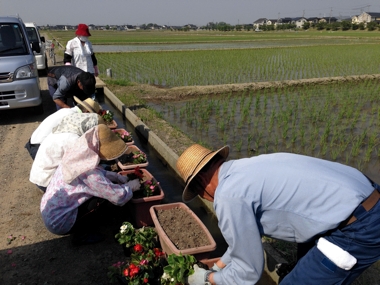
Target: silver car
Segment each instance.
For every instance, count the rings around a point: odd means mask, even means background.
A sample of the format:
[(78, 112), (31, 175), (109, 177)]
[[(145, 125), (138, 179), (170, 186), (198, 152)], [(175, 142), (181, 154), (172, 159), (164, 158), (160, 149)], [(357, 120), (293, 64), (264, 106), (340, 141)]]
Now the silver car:
[(42, 101), (39, 82), (38, 72), (33, 51), (32, 52), (31, 44), (28, 39), (25, 26), (22, 20), (17, 17), (0, 17), (0, 111), (5, 110), (30, 107), (34, 108), (37, 114), (43, 114)]

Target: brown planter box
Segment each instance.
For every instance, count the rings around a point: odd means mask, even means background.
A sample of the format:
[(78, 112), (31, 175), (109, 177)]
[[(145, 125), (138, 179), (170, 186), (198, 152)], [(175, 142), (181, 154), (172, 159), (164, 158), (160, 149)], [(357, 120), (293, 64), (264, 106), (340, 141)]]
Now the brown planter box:
[[(119, 168), (123, 170), (128, 170), (133, 169), (138, 166), (143, 167), (147, 167), (149, 164), (148, 159), (146, 163), (134, 164), (127, 165), (123, 165), (121, 161), (119, 159), (115, 159)], [(129, 154), (135, 151), (140, 151), (140, 150), (137, 146), (133, 145), (129, 145), (125, 153), (123, 154)]]
[[(161, 203), (164, 198), (164, 192), (162, 189), (160, 184), (157, 185), (160, 191), (159, 195), (141, 198), (135, 198), (137, 199), (132, 198), (128, 204), (129, 207), (131, 207), (131, 211), (135, 221), (135, 226), (138, 228), (145, 226), (153, 226), (153, 221), (151, 215), (149, 211), (152, 206), (161, 204)], [(157, 181), (150, 172), (145, 169), (140, 169), (143, 173), (145, 178), (144, 181), (149, 180)], [(126, 171), (122, 171), (118, 173), (125, 176), (134, 172), (134, 170), (130, 170)]]
[[(179, 253), (192, 255), (198, 260), (207, 259), (212, 251), (216, 250), (216, 243), (209, 231), (198, 217), (188, 206), (181, 202), (176, 203), (172, 203), (153, 206), (150, 208), (150, 212), (159, 237), (160, 243), (163, 250), (168, 255), (173, 253), (178, 255)], [(160, 224), (157, 217), (156, 212), (158, 210), (168, 210), (177, 207), (184, 209), (188, 214), (192, 216), (195, 221), (203, 230), (209, 241), (209, 245), (181, 250), (178, 249), (169, 238)]]

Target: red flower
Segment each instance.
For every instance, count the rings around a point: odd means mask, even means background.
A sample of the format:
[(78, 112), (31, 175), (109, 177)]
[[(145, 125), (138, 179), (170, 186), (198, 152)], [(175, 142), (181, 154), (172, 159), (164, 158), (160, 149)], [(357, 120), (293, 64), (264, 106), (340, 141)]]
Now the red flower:
[(143, 283), (148, 283), (148, 278), (144, 278), (143, 281)]
[(143, 177), (143, 172), (141, 171), (139, 166), (138, 166), (134, 169), (134, 173), (138, 178), (142, 179)]
[(159, 257), (165, 255), (164, 251), (163, 253), (159, 248), (154, 248), (154, 252), (156, 257)]
[(129, 269), (127, 268), (123, 271), (123, 275), (126, 277), (130, 276), (129, 275)]
[(139, 273), (140, 268), (135, 266), (135, 268), (131, 268), (130, 271), (130, 277), (132, 278)]
[(149, 261), (146, 259), (144, 259), (140, 261), (140, 265), (148, 265)]
[(143, 250), (143, 249), (142, 245), (138, 244), (137, 243), (134, 247), (134, 251), (137, 252), (142, 252)]

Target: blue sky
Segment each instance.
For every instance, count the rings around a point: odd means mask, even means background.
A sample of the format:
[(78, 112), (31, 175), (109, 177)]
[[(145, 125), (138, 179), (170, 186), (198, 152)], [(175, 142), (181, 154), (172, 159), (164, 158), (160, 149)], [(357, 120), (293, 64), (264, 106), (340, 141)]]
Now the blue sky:
[(26, 22), (32, 21), (39, 25), (46, 25), (65, 24), (74, 25), (81, 23), (101, 25), (112, 24), (118, 25), (127, 24), (138, 25), (152, 23), (163, 25), (183, 25), (187, 24), (204, 25), (211, 21), (216, 22), (226, 22), (233, 25), (251, 23), (261, 17), (275, 19), (279, 17), (292, 17), (303, 16), (308, 17), (321, 16), (351, 16), (363, 12), (380, 12), (380, 0), (365, 0), (361, 1), (353, 0), (223, 0), (58, 0), (0, 0), (0, 15), (19, 15)]

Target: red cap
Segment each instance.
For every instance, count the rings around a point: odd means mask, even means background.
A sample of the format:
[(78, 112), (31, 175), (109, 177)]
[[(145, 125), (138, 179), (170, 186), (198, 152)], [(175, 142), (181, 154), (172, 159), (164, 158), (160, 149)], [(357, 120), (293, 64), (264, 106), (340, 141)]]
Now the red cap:
[(90, 32), (89, 31), (88, 26), (85, 24), (79, 24), (77, 29), (76, 31), (76, 35), (83, 36), (91, 36)]

